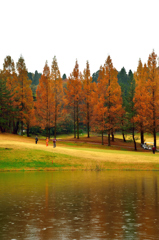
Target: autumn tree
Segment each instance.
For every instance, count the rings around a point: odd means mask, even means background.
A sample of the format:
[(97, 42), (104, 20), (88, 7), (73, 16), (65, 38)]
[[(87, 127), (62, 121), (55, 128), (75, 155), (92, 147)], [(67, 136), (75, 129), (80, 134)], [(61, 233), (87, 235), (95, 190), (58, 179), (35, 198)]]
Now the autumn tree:
[(103, 134), (106, 130), (108, 134), (108, 146), (110, 146), (110, 135), (112, 135), (112, 141), (114, 141), (114, 133), (115, 129), (119, 127), (119, 125), (118, 127), (120, 121), (122, 110), (122, 106), (121, 89), (118, 83), (118, 79), (117, 76), (118, 72), (117, 71), (113, 66), (110, 56), (109, 55), (103, 67), (101, 66), (100, 68), (97, 85), (96, 94), (94, 95), (98, 96), (98, 99), (94, 98), (96, 102), (96, 103), (93, 109), (93, 118), (94, 126), (95, 124), (97, 129), (99, 129), (102, 133), (102, 145), (103, 143)]
[(98, 81), (96, 85), (95, 86), (93, 94), (92, 92), (91, 105), (93, 106), (92, 125), (92, 130), (96, 132), (100, 132), (102, 137), (102, 145), (104, 145), (104, 133), (107, 129), (106, 130), (107, 118), (107, 107), (105, 103), (106, 88), (106, 84), (104, 84), (104, 70), (102, 66), (101, 65), (98, 75)]
[(66, 97), (65, 100), (65, 105), (70, 112), (73, 113), (74, 125), (74, 138), (76, 138), (76, 126), (77, 128), (77, 138), (79, 138), (79, 105), (81, 98), (81, 93), (82, 85), (81, 81), (82, 77), (81, 73), (79, 71), (79, 66), (77, 60), (76, 61), (75, 66), (72, 73), (71, 73), (67, 83), (67, 87), (65, 90)]
[(113, 64), (111, 59), (109, 55), (108, 57), (103, 67), (104, 68), (101, 68), (98, 81), (100, 82), (99, 87), (100, 85), (100, 89), (105, 89), (103, 98), (99, 100), (102, 101), (103, 101), (103, 106), (105, 107), (106, 115), (106, 127), (108, 134), (108, 146), (110, 146), (110, 135), (112, 135), (112, 141), (114, 141), (114, 131), (117, 126), (118, 121), (121, 114), (122, 105), (121, 90), (120, 85), (119, 87), (117, 75), (118, 74), (117, 70), (113, 67)]
[(148, 73), (147, 86), (150, 100), (149, 101), (149, 105), (148, 103), (147, 108), (149, 112), (149, 119), (148, 117), (149, 123), (149, 130), (153, 135), (154, 141), (154, 145), (156, 148), (156, 134), (158, 130), (159, 122), (159, 71), (157, 67), (157, 56), (154, 51), (149, 55), (147, 66), (148, 68)]
[(134, 77), (136, 85), (134, 98), (133, 100), (135, 104), (134, 106), (136, 110), (136, 115), (134, 119), (135, 123), (136, 121), (137, 129), (140, 133), (141, 144), (145, 143), (144, 142), (144, 133), (149, 123), (148, 122), (148, 117), (150, 113), (148, 110), (149, 99), (149, 95), (147, 81), (147, 76), (148, 70), (146, 64), (143, 67), (143, 65), (140, 58), (137, 69), (138, 70), (134, 73)]
[(27, 94), (27, 100), (26, 111), (26, 115), (25, 119), (26, 125), (27, 135), (29, 138), (29, 133), (30, 127), (34, 126), (35, 124), (35, 107), (34, 103), (33, 96), (31, 88), (29, 88)]
[(5, 78), (6, 83), (6, 87), (9, 92), (10, 90), (10, 98), (11, 96), (10, 102), (11, 106), (10, 107), (12, 108), (13, 112), (10, 112), (9, 119), (9, 127), (11, 132), (15, 132), (15, 124), (18, 110), (17, 103), (17, 93), (16, 89), (17, 85), (17, 77), (15, 71), (15, 66), (14, 62), (11, 57), (12, 56), (7, 56), (4, 60), (3, 66), (3, 70), (2, 72), (4, 80)]
[(21, 56), (18, 61), (16, 65), (17, 71), (17, 86), (16, 90), (18, 93), (18, 97), (17, 95), (19, 107), (19, 118), (21, 126), (21, 135), (23, 135), (23, 129), (25, 123), (26, 125), (26, 119), (28, 114), (28, 110), (31, 106), (28, 96), (31, 94), (32, 96), (31, 84), (31, 80), (28, 79), (28, 75), (27, 70), (25, 63), (24, 58)]
[(52, 63), (51, 69), (50, 84), (52, 97), (51, 102), (52, 100), (52, 110), (51, 110), (53, 114), (53, 118), (54, 132), (54, 136), (56, 139), (57, 127), (57, 123), (61, 121), (62, 119), (62, 113), (63, 95), (63, 89), (62, 80), (59, 69), (56, 57), (54, 57)]
[(66, 87), (64, 90), (65, 94), (64, 103), (65, 115), (68, 116), (66, 115), (71, 115), (73, 119), (74, 133), (74, 138), (76, 138), (76, 113), (75, 96), (75, 88), (73, 80), (71, 78), (71, 73), (70, 76), (68, 79)]
[(43, 73), (39, 81), (39, 86), (38, 84), (36, 92), (37, 98), (35, 99), (37, 99), (35, 104), (37, 120), (37, 125), (39, 125), (42, 129), (46, 129), (46, 136), (49, 137), (50, 137), (50, 133), (51, 119), (53, 118), (52, 109), (53, 108), (52, 99), (51, 87), (50, 80), (50, 69), (48, 65), (47, 60), (46, 62), (43, 71)]
[(92, 116), (92, 112), (93, 108), (91, 98), (92, 98), (93, 86), (94, 86), (92, 82), (92, 78), (90, 74), (89, 64), (87, 60), (86, 64), (86, 68), (84, 69), (82, 83), (82, 102), (81, 106), (82, 110), (82, 118), (85, 125), (86, 123), (87, 129), (87, 135), (88, 139), (90, 137), (89, 132), (90, 134), (90, 125)]
[[(33, 100), (31, 86), (31, 80), (29, 80), (28, 75), (27, 69), (25, 63), (24, 58), (21, 56), (18, 61), (16, 65), (17, 71), (17, 85), (16, 89), (17, 95), (17, 101), (19, 105), (19, 119), (21, 126), (21, 135), (23, 135), (23, 131), (24, 123), (26, 126), (26, 123), (30, 109), (32, 109), (33, 105)], [(30, 97), (31, 95), (31, 99)], [(31, 101), (32, 99), (32, 103)]]

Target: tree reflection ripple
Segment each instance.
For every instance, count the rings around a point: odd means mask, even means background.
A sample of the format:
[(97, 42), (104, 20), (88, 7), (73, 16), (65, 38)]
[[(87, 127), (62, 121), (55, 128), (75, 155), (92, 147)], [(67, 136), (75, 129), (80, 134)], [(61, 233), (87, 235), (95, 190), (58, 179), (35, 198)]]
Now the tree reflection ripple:
[(158, 239), (159, 233), (159, 186), (159, 172), (114, 171), (92, 172), (86, 172), (28, 172), (0, 173), (0, 239), (4, 240), (13, 239), (44, 239), (48, 240), (55, 239), (150, 239)]

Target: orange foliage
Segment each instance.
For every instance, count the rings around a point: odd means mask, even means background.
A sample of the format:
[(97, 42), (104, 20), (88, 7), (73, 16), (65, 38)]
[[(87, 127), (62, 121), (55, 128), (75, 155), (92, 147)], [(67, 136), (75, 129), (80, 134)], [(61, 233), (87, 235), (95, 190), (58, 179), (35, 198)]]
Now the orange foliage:
[(43, 129), (47, 128), (47, 135), (48, 137), (48, 132), (51, 126), (51, 124), (53, 124), (52, 120), (53, 118), (52, 107), (53, 109), (52, 96), (51, 88), (50, 75), (50, 70), (48, 65), (46, 61), (43, 71), (43, 73), (40, 80), (39, 79), (39, 84), (36, 91), (37, 98), (35, 106), (36, 107), (37, 125), (39, 126)]
[[(18, 92), (16, 90), (18, 82), (17, 76), (15, 72), (15, 66), (14, 61), (10, 58), (12, 57), (8, 56), (4, 59), (3, 70), (3, 76), (6, 80), (6, 85), (7, 89), (11, 92), (11, 97), (10, 101), (12, 105), (12, 106), (15, 110), (19, 105), (17, 101), (18, 97)], [(16, 115), (17, 117), (17, 115), (14, 111), (14, 114), (12, 113), (14, 115), (10, 117), (12, 118), (13, 121), (13, 116), (14, 116), (14, 119)]]
[(64, 97), (63, 93), (63, 89), (62, 80), (58, 66), (58, 64), (56, 58), (54, 56), (51, 68), (50, 83), (52, 99), (51, 98), (52, 104), (52, 110), (53, 116), (52, 123), (53, 121), (53, 126), (55, 126), (54, 136), (56, 139), (56, 132), (57, 122), (64, 120), (63, 111), (62, 112), (63, 97)]
[(116, 70), (113, 66), (110, 56), (109, 55), (103, 67), (100, 67), (100, 70), (98, 80), (97, 88), (96, 92), (98, 96), (98, 99), (96, 105), (94, 109), (94, 118), (96, 127), (102, 131), (107, 130), (108, 132), (108, 145), (110, 145), (110, 135), (111, 131), (113, 133), (114, 129), (116, 128), (122, 113), (122, 106), (121, 89), (118, 83), (117, 75), (117, 71)]
[(141, 132), (145, 131), (149, 123), (148, 118), (148, 117), (150, 113), (148, 107), (150, 99), (149, 93), (148, 90), (148, 84), (147, 80), (148, 74), (148, 69), (145, 63), (144, 67), (140, 59), (139, 62), (137, 70), (134, 74), (134, 77), (136, 84), (134, 99), (133, 100), (135, 104), (134, 106), (136, 111), (136, 115), (134, 118), (135, 123), (137, 123), (137, 129)]
[(147, 66), (148, 66), (148, 74), (147, 87), (149, 95), (149, 101), (147, 109), (148, 109), (149, 113), (149, 119), (148, 117), (149, 125), (149, 130), (153, 133), (154, 139), (154, 144), (156, 148), (156, 132), (158, 131), (159, 121), (159, 71), (157, 68), (157, 56), (154, 51), (149, 55)]
[(65, 89), (66, 98), (65, 99), (65, 105), (70, 113), (73, 114), (74, 122), (74, 137), (76, 137), (75, 128), (77, 125), (77, 138), (79, 138), (79, 105), (80, 101), (82, 98), (81, 92), (82, 88), (82, 84), (81, 79), (82, 77), (80, 72), (79, 74), (79, 68), (77, 60), (76, 61), (75, 66), (72, 73), (69, 78), (67, 84), (67, 89)]
[(26, 123), (28, 120), (28, 114), (33, 111), (33, 99), (31, 87), (31, 80), (28, 79), (26, 66), (24, 60), (22, 56), (21, 56), (18, 61), (16, 66), (17, 68), (18, 75), (17, 76), (17, 84), (16, 91), (18, 95), (17, 98), (18, 96), (19, 114), (19, 118), (21, 122), (21, 134), (23, 134), (23, 123)]
[(84, 124), (86, 124), (87, 128), (87, 136), (89, 137), (90, 126), (93, 112), (93, 105), (92, 100), (93, 94), (95, 87), (95, 82), (93, 85), (92, 80), (92, 78), (90, 74), (89, 64), (87, 60), (86, 65), (86, 69), (84, 69), (82, 79), (82, 94), (81, 92), (82, 100), (81, 107), (82, 115), (82, 119)]

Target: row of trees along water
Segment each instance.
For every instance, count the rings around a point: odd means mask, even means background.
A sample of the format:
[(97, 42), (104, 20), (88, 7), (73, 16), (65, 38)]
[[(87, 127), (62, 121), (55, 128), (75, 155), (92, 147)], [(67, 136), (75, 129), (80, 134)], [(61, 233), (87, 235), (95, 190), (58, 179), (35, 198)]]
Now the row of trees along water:
[(29, 136), (29, 131), (34, 133), (43, 129), (49, 138), (52, 133), (56, 138), (56, 134), (60, 132), (74, 132), (74, 137), (79, 138), (81, 130), (85, 129), (89, 139), (90, 135), (90, 130), (96, 132), (101, 133), (103, 145), (103, 137), (106, 132), (108, 135), (108, 143), (109, 147), (114, 140), (114, 132), (121, 130), (123, 137), (123, 141), (126, 141), (125, 136), (126, 132), (131, 132), (134, 143), (134, 147), (136, 150), (136, 142), (135, 133), (140, 131), (141, 143), (144, 143), (144, 133), (152, 133), (154, 138), (154, 144), (156, 147), (156, 134), (158, 130), (159, 124), (159, 70), (157, 66), (157, 56), (154, 51), (149, 55), (147, 63), (143, 64), (139, 59), (137, 70), (133, 73), (130, 69), (128, 75), (123, 67), (119, 73), (114, 67), (110, 56), (108, 56), (103, 66), (95, 73), (91, 77), (88, 60), (86, 66), (82, 74), (79, 70), (77, 59), (71, 75), (67, 79), (65, 73), (62, 79), (56, 57), (54, 57), (50, 68), (46, 61), (42, 74), (38, 74), (37, 70), (34, 74), (28, 73), (23, 56), (21, 56), (16, 64), (16, 69), (14, 62), (9, 55), (4, 59), (3, 70), (0, 71), (0, 132), (11, 132), (15, 134), (19, 133), (23, 134), (25, 128), (27, 132), (27, 136)]

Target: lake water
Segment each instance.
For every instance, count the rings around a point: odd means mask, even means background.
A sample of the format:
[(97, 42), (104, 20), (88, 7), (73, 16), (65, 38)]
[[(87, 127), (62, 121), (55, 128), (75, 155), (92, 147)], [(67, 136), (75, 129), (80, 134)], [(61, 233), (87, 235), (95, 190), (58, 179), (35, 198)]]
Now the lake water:
[(159, 172), (133, 171), (116, 171), (86, 172), (28, 172), (0, 173), (0, 240), (31, 239), (37, 240), (68, 239), (140, 239), (159, 239)]

